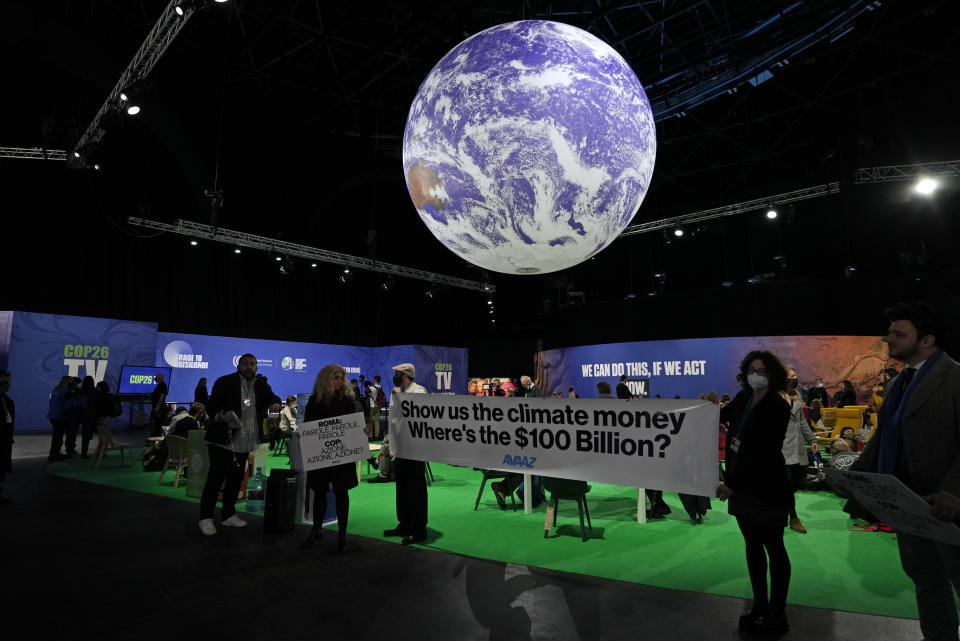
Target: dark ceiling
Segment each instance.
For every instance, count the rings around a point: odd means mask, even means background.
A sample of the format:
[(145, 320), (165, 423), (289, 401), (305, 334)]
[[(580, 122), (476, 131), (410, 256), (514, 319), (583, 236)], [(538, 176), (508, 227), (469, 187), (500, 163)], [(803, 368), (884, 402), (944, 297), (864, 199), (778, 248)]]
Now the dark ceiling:
[[(910, 196), (906, 184), (852, 185), (855, 168), (960, 159), (957, 92), (950, 89), (957, 76), (960, 12), (957, 2), (892, 0), (557, 2), (352, 2), (233, 0), (196, 12), (155, 68), (141, 116), (110, 119), (98, 173), (66, 169), (62, 163), (0, 159), (0, 183), (14, 215), (7, 230), (33, 240), (16, 250), (44, 264), (7, 287), (9, 306), (23, 309), (156, 319), (169, 329), (338, 342), (428, 342), (466, 344), (545, 339), (548, 345), (734, 332), (733, 325), (694, 318), (699, 305), (722, 306), (721, 281), (743, 290), (750, 275), (770, 274), (771, 282), (737, 294), (745, 312), (766, 306), (764, 291), (793, 292), (801, 309), (815, 308), (818, 294), (861, 297), (848, 320), (802, 322), (785, 310), (757, 332), (873, 331), (862, 324), (885, 299), (877, 283), (929, 275), (957, 295), (944, 274), (959, 268), (956, 184), (948, 183), (933, 201)], [(623, 238), (581, 266), (548, 276), (522, 277), (483, 273), (444, 248), (419, 221), (405, 188), (399, 151), (407, 110), (420, 83), (434, 64), (463, 38), (495, 24), (524, 18), (553, 19), (585, 28), (615, 47), (633, 67), (648, 93), (658, 121), (658, 158), (650, 190), (633, 223), (650, 221), (838, 180), (842, 194), (798, 203), (771, 224), (757, 212), (712, 222), (670, 243), (660, 232)], [(164, 8), (166, 2), (12, 0), (0, 25), (0, 48), (7, 99), (0, 108), (0, 146), (71, 148)], [(220, 226), (475, 280), (491, 280), (498, 289), (494, 329), (481, 294), (444, 289), (436, 301), (423, 301), (423, 283), (402, 281), (389, 296), (376, 291), (381, 277), (360, 274), (349, 292), (335, 285), (336, 268), (297, 264), (294, 274), (281, 277), (267, 255), (236, 258), (227, 246), (188, 247), (183, 236), (153, 236), (124, 222), (131, 214), (168, 222), (183, 218), (209, 224), (213, 210), (203, 190), (217, 187), (225, 196), (215, 221)], [(44, 287), (63, 278), (91, 283), (108, 278), (109, 288), (52, 296)], [(280, 312), (238, 308), (221, 289), (253, 288), (252, 302)], [(848, 264), (857, 267), (853, 280), (842, 278)], [(642, 324), (603, 322), (612, 315)]]

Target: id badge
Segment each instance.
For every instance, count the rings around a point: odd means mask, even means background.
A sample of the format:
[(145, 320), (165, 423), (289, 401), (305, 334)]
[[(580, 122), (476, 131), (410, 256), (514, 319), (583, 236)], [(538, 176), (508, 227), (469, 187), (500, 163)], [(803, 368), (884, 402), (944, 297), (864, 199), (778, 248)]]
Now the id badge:
[(740, 445), (740, 440), (737, 436), (731, 439), (730, 446), (730, 450), (735, 453), (737, 453), (739, 449)]
[(243, 401), (243, 406), (246, 407), (250, 407), (251, 405), (251, 399), (247, 398), (244, 398)]

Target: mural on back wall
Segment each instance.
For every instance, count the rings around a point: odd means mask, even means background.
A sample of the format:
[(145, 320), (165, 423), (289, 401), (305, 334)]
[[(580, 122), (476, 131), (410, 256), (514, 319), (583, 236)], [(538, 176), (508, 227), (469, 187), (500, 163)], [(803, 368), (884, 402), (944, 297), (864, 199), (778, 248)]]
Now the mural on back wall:
[[(0, 368), (7, 368), (14, 376), (10, 395), (17, 404), (17, 433), (49, 433), (52, 427), (46, 417), (50, 392), (62, 376), (93, 377), (95, 382), (106, 381), (112, 392), (117, 392), (122, 366), (170, 367), (168, 401), (186, 405), (193, 401), (195, 388), (201, 377), (207, 378), (208, 391), (219, 376), (235, 372), (240, 355), (249, 352), (257, 356), (260, 374), (267, 377), (275, 392), (283, 397), (311, 392), (317, 372), (327, 363), (338, 363), (346, 368), (349, 379), (368, 380), (379, 374), (388, 397), (392, 388), (392, 366), (403, 362), (415, 363), (418, 381), (432, 393), (461, 394), (466, 392), (467, 349), (416, 345), (366, 347), (157, 332), (157, 323), (21, 312), (0, 311)], [(129, 404), (125, 404), (125, 414), (112, 422), (113, 429), (123, 429), (130, 423)], [(145, 420), (139, 413), (133, 421)]]
[[(14, 377), (10, 394), (17, 404), (16, 431), (21, 432), (50, 432), (50, 424), (46, 417), (50, 392), (63, 375), (80, 377), (92, 376), (95, 382), (106, 381), (112, 391), (116, 393), (122, 365), (127, 364), (151, 365), (154, 359), (153, 347), (157, 323), (22, 312), (13, 312), (8, 367)], [(114, 424), (120, 424), (126, 419), (118, 418)]]
[(738, 391), (736, 376), (740, 361), (750, 350), (763, 349), (774, 351), (785, 365), (796, 368), (803, 388), (809, 387), (815, 377), (820, 376), (831, 396), (838, 391), (843, 380), (850, 380), (856, 389), (859, 403), (867, 405), (881, 369), (895, 364), (888, 357), (885, 343), (878, 337), (844, 336), (810, 336), (788, 337), (737, 337), (620, 343), (570, 347), (543, 351), (536, 354), (537, 381), (545, 396), (555, 393), (565, 393), (572, 385), (585, 396), (593, 397), (597, 381), (606, 380), (614, 388), (622, 374), (630, 380), (648, 380), (647, 396), (695, 398), (700, 394), (713, 391), (733, 395)]

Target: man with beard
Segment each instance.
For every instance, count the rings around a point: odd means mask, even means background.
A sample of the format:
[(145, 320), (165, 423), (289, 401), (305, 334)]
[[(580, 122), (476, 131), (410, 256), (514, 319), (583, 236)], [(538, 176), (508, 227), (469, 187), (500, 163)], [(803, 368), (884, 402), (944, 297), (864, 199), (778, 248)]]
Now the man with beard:
[[(931, 504), (933, 516), (956, 524), (960, 518), (960, 365), (939, 348), (937, 340), (942, 338), (942, 324), (932, 307), (923, 302), (896, 305), (887, 310), (888, 330), (882, 340), (887, 344), (890, 357), (904, 363), (903, 369), (885, 388), (884, 400), (879, 413), (877, 431), (850, 470), (893, 474)], [(960, 587), (960, 547), (899, 531), (897, 537), (902, 566), (915, 585), (920, 625), (925, 641), (958, 641), (958, 619), (953, 592)]]
[(209, 397), (207, 412), (213, 421), (206, 433), (209, 455), (209, 470), (201, 498), (199, 529), (205, 536), (217, 535), (213, 517), (217, 494), (223, 485), (221, 523), (225, 527), (243, 528), (248, 524), (236, 514), (235, 505), (250, 451), (266, 440), (260, 428), (268, 412), (278, 412), (281, 399), (272, 391), (265, 378), (257, 376), (257, 358), (251, 354), (244, 354), (239, 360), (236, 373), (218, 378)]

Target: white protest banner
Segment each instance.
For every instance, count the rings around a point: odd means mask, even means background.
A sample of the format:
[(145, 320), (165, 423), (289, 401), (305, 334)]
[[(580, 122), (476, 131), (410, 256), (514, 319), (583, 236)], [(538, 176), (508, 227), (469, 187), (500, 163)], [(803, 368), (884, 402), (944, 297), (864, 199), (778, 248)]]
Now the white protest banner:
[(490, 469), (649, 488), (712, 496), (718, 484), (718, 439), (719, 407), (707, 401), (667, 400), (551, 399), (412, 394), (394, 393), (390, 402), (390, 442), (396, 455), (400, 457)]
[(934, 517), (931, 512), (931, 505), (905, 485), (893, 475), (861, 472), (840, 471), (829, 467), (826, 472), (827, 480), (835, 487), (840, 487), (848, 491), (871, 513), (896, 531), (903, 532), (953, 545), (960, 545), (960, 530), (957, 526)]
[(301, 465), (300, 472), (368, 459), (369, 455), (368, 439), (364, 433), (365, 419), (362, 411), (351, 414), (303, 423), (295, 433), (299, 442), (299, 449)]

